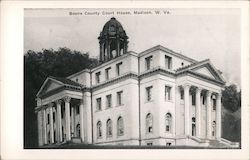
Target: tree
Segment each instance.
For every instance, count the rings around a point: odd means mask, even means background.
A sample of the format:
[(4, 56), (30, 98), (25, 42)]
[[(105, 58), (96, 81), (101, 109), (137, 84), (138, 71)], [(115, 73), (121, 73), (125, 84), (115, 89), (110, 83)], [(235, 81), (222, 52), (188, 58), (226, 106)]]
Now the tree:
[(32, 148), (37, 147), (37, 118), (35, 113), (36, 101), (35, 102), (36, 95), (42, 84), (48, 76), (65, 77), (74, 73), (82, 70), (86, 68), (92, 68), (98, 64), (98, 60), (94, 58), (89, 57), (88, 53), (82, 53), (79, 51), (73, 51), (67, 48), (59, 48), (58, 50), (48, 49), (44, 49), (40, 52), (37, 52), (29, 50), (24, 56), (24, 148)]
[(225, 108), (230, 111), (233, 112), (237, 111), (241, 106), (241, 90), (239, 93), (237, 90), (237, 86), (233, 84), (229, 86), (224, 87), (226, 88), (225, 89), (222, 93), (222, 103)]

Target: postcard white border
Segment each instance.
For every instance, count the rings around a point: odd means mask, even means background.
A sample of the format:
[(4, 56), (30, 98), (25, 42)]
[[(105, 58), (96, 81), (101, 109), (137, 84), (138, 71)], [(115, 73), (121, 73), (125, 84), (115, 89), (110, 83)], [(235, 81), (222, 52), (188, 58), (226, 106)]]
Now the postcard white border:
[[(242, 2), (234, 1), (189, 1), (185, 2), (181, 1), (118, 1), (120, 2), (112, 1), (2, 1), (1, 4), (1, 76), (1, 158), (4, 159), (110, 159), (172, 159), (228, 159), (249, 159), (249, 1)], [(241, 58), (241, 69), (242, 101), (242, 149), (208, 149), (173, 149), (169, 150), (165, 149), (143, 150), (136, 149), (132, 150), (125, 150), (86, 149), (67, 149), (61, 150), (55, 149), (51, 150), (29, 149), (23, 149), (23, 36), (24, 8), (241, 8), (241, 43), (242, 47)]]

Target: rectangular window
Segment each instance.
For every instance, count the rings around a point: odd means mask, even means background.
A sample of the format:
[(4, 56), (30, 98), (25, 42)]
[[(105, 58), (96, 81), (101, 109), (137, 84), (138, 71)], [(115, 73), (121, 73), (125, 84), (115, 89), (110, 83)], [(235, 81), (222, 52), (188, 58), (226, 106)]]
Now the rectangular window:
[(48, 113), (47, 116), (47, 124), (50, 124), (50, 118)]
[(202, 99), (202, 104), (205, 105), (205, 96), (203, 94)]
[(172, 69), (172, 57), (166, 56), (165, 57), (165, 65), (166, 69)]
[(148, 70), (152, 68), (152, 62), (153, 56), (148, 56), (150, 57), (145, 58), (146, 66), (146, 70)]
[(213, 103), (213, 110), (216, 110), (216, 99), (212, 99)]
[(107, 95), (106, 98), (106, 108), (111, 108), (112, 104), (111, 102), (112, 98), (111, 94), (109, 95)]
[(101, 98), (97, 98), (96, 101), (96, 109), (97, 111), (101, 110)]
[(184, 98), (184, 90), (181, 90), (181, 100), (185, 99)]
[(152, 99), (152, 88), (154, 87), (151, 86), (149, 87), (147, 87), (146, 90), (146, 99), (147, 101), (151, 101)]
[(109, 73), (111, 68), (110, 66), (109, 68), (105, 69), (105, 76), (106, 80), (109, 80), (110, 76), (109, 74), (111, 73)]
[(96, 84), (100, 83), (100, 78), (101, 72), (98, 72), (94, 75), (96, 75), (95, 79), (96, 77)]
[(192, 99), (192, 105), (196, 105), (196, 96), (195, 95), (191, 95)]
[(148, 145), (146, 146), (152, 146), (154, 144), (151, 142), (146, 144)]
[(122, 105), (122, 95), (123, 91), (119, 91), (121, 92), (117, 92), (117, 103), (118, 107), (120, 105)]
[(121, 68), (122, 62), (121, 62), (117, 64), (116, 65), (116, 72), (117, 76), (120, 76), (121, 72)]
[(76, 114), (79, 114), (80, 112), (80, 107), (78, 105), (76, 108)]
[(169, 86), (165, 86), (165, 100), (171, 100), (171, 87)]
[(55, 122), (55, 112), (53, 112), (53, 122)]

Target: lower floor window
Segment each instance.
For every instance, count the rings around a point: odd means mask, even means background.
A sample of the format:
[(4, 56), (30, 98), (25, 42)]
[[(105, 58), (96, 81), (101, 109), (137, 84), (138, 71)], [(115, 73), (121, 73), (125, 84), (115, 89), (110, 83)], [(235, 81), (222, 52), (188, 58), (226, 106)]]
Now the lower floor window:
[(151, 142), (146, 144), (148, 145), (146, 146), (152, 146), (154, 144)]
[(171, 146), (171, 143), (166, 143), (166, 146)]

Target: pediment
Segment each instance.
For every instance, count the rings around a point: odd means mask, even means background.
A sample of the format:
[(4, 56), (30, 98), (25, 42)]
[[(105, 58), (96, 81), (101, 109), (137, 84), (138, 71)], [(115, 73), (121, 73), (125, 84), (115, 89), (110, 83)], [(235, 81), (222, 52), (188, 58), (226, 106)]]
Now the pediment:
[(62, 87), (63, 85), (64, 84), (59, 81), (57, 81), (51, 78), (47, 78), (45, 81), (37, 94), (37, 96), (48, 93), (49, 92), (58, 88)]
[(224, 81), (224, 79), (223, 78), (214, 66), (209, 62), (193, 67), (192, 69), (191, 67), (191, 71), (192, 71), (197, 74), (200, 75), (213, 79), (221, 81), (225, 82)]
[(208, 77), (211, 78), (216, 79), (216, 76), (207, 68), (209, 67), (200, 67), (202, 68), (194, 69), (193, 70), (194, 72)]

